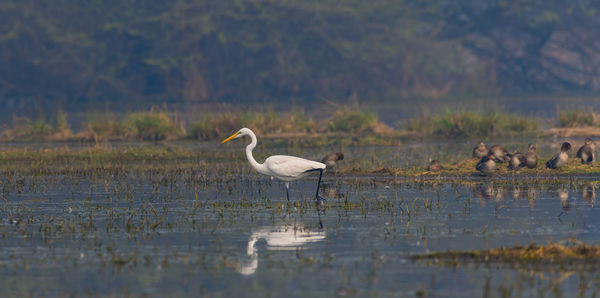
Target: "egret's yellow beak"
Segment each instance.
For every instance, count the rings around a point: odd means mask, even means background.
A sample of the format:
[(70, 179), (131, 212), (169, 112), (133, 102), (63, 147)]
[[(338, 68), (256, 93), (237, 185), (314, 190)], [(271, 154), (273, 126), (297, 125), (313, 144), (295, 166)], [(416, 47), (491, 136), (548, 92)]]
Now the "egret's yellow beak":
[(239, 131), (237, 132), (231, 136), (226, 139), (221, 142), (224, 143), (234, 138), (241, 133)]

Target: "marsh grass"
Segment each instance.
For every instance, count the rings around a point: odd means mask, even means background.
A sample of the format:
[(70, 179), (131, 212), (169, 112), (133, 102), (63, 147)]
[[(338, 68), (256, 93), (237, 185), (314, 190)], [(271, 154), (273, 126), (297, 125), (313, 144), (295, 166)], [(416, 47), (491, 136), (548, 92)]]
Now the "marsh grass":
[(262, 137), (271, 138), (310, 137), (311, 141), (321, 142), (319, 137), (326, 136), (337, 140), (336, 136), (346, 136), (351, 135), (357, 137), (376, 138), (382, 136), (392, 135), (398, 132), (381, 122), (375, 113), (352, 108), (341, 108), (336, 110), (325, 120), (316, 122), (302, 110), (296, 110), (286, 113), (278, 113), (272, 110), (261, 113), (253, 112), (237, 113), (226, 113), (214, 115), (205, 115), (202, 120), (194, 122), (190, 125), (189, 134), (190, 138), (202, 140), (211, 140), (228, 136), (243, 127), (249, 127)]
[(166, 111), (156, 111), (153, 109), (146, 112), (140, 112), (129, 114), (123, 119), (119, 119), (115, 116), (111, 114), (93, 114), (89, 116), (84, 129), (76, 138), (98, 141), (131, 140), (156, 141), (176, 139), (186, 134), (182, 124), (177, 118), (177, 114)]
[(205, 114), (202, 119), (191, 124), (188, 130), (188, 137), (199, 140), (213, 140), (234, 132), (240, 129), (243, 125), (241, 119), (236, 115), (228, 115), (223, 113), (218, 115)]
[(543, 262), (548, 263), (577, 262), (598, 262), (600, 255), (600, 245), (591, 245), (570, 239), (566, 244), (552, 243), (545, 245), (540, 245), (533, 243), (527, 246), (519, 246), (504, 248), (484, 250), (460, 251), (451, 251), (417, 255), (410, 258), (414, 260), (431, 260), (436, 259), (453, 263), (463, 262), (465, 261), (490, 263), (488, 262), (511, 263), (539, 263)]
[(193, 139), (204, 140), (211, 140), (225, 138), (243, 127), (250, 127), (263, 135), (290, 133), (303, 134), (315, 132), (315, 121), (301, 110), (288, 113), (283, 113), (279, 114), (272, 110), (262, 113), (253, 112), (235, 113), (222, 113), (213, 115), (206, 113), (201, 120), (194, 122), (190, 125), (188, 136)]
[[(157, 141), (187, 139), (206, 141), (222, 140), (243, 127), (248, 127), (254, 130), (261, 139), (279, 139), (288, 144), (328, 145), (333, 144), (349, 145), (366, 144), (397, 144), (401, 139), (410, 137), (483, 138), (502, 136), (531, 135), (539, 133), (562, 134), (573, 134), (572, 130), (565, 132), (558, 128), (550, 129), (543, 132), (539, 131), (540, 119), (508, 114), (504, 112), (450, 111), (435, 115), (426, 115), (397, 123), (397, 128), (393, 128), (379, 120), (377, 114), (357, 105), (343, 106), (335, 106), (323, 120), (317, 121), (300, 109), (293, 109), (289, 112), (276, 112), (271, 109), (261, 112), (254, 111), (207, 113), (188, 123), (179, 118), (177, 113), (169, 112), (166, 108), (132, 113), (119, 117), (111, 113), (97, 114), (90, 114), (81, 131), (73, 133), (69, 127), (66, 113), (59, 112), (50, 122), (43, 119), (33, 120), (15, 117), (11, 125), (5, 127), (0, 136), (2, 141), (38, 141), (42, 140), (69, 141)], [(600, 117), (591, 112), (571, 111), (559, 115), (561, 126), (573, 126), (594, 124), (600, 126)], [(579, 133), (590, 135), (589, 130)]]
[(56, 114), (54, 121), (47, 121), (42, 118), (34, 120), (24, 117), (13, 117), (12, 123), (11, 127), (4, 129), (1, 134), (2, 138), (11, 140), (15, 139), (24, 140), (53, 140), (67, 138), (71, 137), (72, 133), (67, 123), (67, 114), (61, 111)]
[(565, 111), (561, 110), (557, 110), (558, 124), (559, 127), (568, 128), (573, 128), (591, 126), (600, 126), (600, 116), (594, 112), (590, 110), (578, 109), (573, 110), (567, 110)]
[(115, 120), (111, 115), (107, 114), (95, 114), (89, 116), (83, 132), (83, 138), (96, 141), (105, 141), (110, 140), (125, 139), (127, 135), (127, 131), (125, 125), (120, 121)]
[(328, 120), (327, 131), (331, 132), (342, 133), (374, 134), (383, 134), (392, 132), (393, 130), (382, 122), (380, 122), (376, 114), (367, 110), (354, 109), (348, 108), (342, 108), (335, 111)]
[(148, 112), (141, 112), (130, 114), (125, 118), (124, 123), (129, 135), (136, 139), (150, 141), (158, 141), (168, 139), (174, 139), (180, 136), (185, 135), (185, 131), (182, 126), (178, 126), (174, 117), (165, 112), (160, 112), (150, 111)]
[[(120, 141), (129, 140), (156, 141), (180, 139), (185, 138), (208, 141), (223, 139), (243, 127), (250, 127), (262, 138), (281, 138), (286, 139), (304, 137), (319, 142), (319, 137), (333, 137), (337, 143), (340, 136), (364, 137), (372, 140), (384, 136), (400, 135), (400, 133), (380, 121), (375, 113), (357, 107), (351, 108), (345, 107), (334, 110), (328, 118), (318, 122), (308, 115), (301, 109), (294, 108), (289, 112), (277, 112), (271, 109), (262, 112), (250, 111), (238, 112), (206, 113), (190, 123), (187, 127), (177, 114), (164, 109), (153, 109), (149, 111), (131, 113), (121, 117), (108, 113), (100, 113), (90, 114), (81, 132), (72, 133), (68, 126), (65, 113), (57, 113), (55, 125), (40, 120), (34, 121), (24, 118), (15, 118), (11, 127), (5, 128), (2, 134), (2, 140), (18, 140), (22, 141), (47, 139), (69, 141), (75, 140), (96, 141)], [(354, 139), (349, 143), (356, 144)]]
[[(244, 155), (237, 151), (221, 150), (201, 151), (186, 149), (176, 146), (135, 146), (120, 148), (99, 145), (85, 148), (74, 149), (67, 147), (58, 147), (47, 149), (11, 149), (0, 152), (0, 167), (10, 168), (18, 167), (24, 163), (29, 164), (32, 171), (41, 166), (45, 171), (50, 168), (61, 169), (69, 168), (74, 171), (95, 166), (102, 167), (113, 167), (131, 161), (157, 168), (167, 168), (190, 163), (216, 163), (215, 172), (223, 171), (227, 173), (246, 173), (251, 170)], [(427, 171), (426, 166), (416, 166), (404, 167), (398, 164), (392, 164), (387, 160), (377, 156), (364, 158), (342, 163), (336, 167), (336, 175), (341, 178), (351, 178), (361, 176), (386, 177), (399, 177), (421, 179), (467, 180), (483, 178), (511, 181), (518, 177), (527, 178), (522, 180), (550, 180), (559, 178), (580, 177), (594, 177), (598, 175), (598, 167), (582, 164), (577, 159), (570, 159), (568, 165), (558, 170), (545, 169), (545, 159), (540, 159), (537, 168), (531, 169), (523, 168), (517, 171), (507, 170), (507, 164), (497, 164), (498, 170), (494, 174), (486, 176), (482, 175), (475, 169), (477, 159), (467, 159), (451, 164), (443, 164), (444, 170), (436, 172)], [(165, 165), (160, 163), (166, 160), (171, 161)], [(265, 157), (257, 156), (258, 160)]]
[(535, 133), (538, 128), (538, 124), (537, 120), (522, 116), (513, 115), (502, 112), (483, 112), (467, 111), (453, 112), (448, 110), (444, 114), (427, 116), (416, 118), (406, 121), (405, 126), (408, 131), (416, 132), (425, 135), (433, 135), (445, 137), (481, 137), (504, 136), (528, 133)]

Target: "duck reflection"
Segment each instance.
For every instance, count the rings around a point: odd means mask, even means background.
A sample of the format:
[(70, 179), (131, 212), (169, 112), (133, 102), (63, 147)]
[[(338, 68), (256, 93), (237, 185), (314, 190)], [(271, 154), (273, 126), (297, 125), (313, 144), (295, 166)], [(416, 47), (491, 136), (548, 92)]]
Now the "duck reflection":
[(588, 203), (593, 207), (595, 202), (596, 197), (595, 192), (595, 185), (591, 183), (588, 184), (583, 186), (582, 191), (582, 200)]
[(325, 232), (317, 230), (311, 230), (303, 227), (293, 226), (282, 226), (273, 227), (269, 226), (259, 228), (252, 233), (248, 241), (247, 250), (247, 260), (243, 262), (237, 269), (238, 272), (244, 275), (250, 275), (255, 273), (258, 267), (258, 252), (255, 246), (258, 241), (262, 239), (266, 241), (267, 250), (295, 250), (309, 243), (321, 241), (325, 239)]
[(340, 190), (339, 186), (335, 184), (328, 183), (322, 185), (322, 190), (321, 190), (325, 195), (326, 197), (331, 198), (340, 199), (344, 197), (344, 195), (338, 190)]
[(491, 199), (497, 201), (503, 201), (506, 195), (506, 188), (500, 185), (496, 185), (492, 183), (482, 183), (477, 185), (473, 188), (473, 192), (476, 197), (482, 199), (487, 199), (487, 200)]
[(540, 189), (536, 187), (529, 187), (527, 190), (527, 196), (528, 200), (535, 200), (537, 199), (539, 195)]
[(515, 200), (520, 200), (527, 196), (525, 196), (525, 192), (521, 190), (521, 188), (517, 186), (514, 186), (512, 190), (512, 198)]
[(529, 205), (532, 209), (535, 205), (535, 203), (539, 196), (540, 189), (536, 187), (529, 187), (527, 191), (527, 198), (529, 202)]

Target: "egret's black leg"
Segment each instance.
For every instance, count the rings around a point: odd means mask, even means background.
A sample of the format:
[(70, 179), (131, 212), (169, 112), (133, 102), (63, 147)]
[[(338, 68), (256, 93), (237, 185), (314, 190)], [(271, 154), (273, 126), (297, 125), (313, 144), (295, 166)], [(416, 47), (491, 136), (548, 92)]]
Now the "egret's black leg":
[(318, 218), (319, 222), (318, 222), (320, 229), (323, 229), (323, 225), (321, 217), (321, 210), (318, 210)]
[(317, 187), (316, 192), (315, 198), (317, 201), (317, 203), (321, 203), (323, 202), (323, 198), (319, 196), (320, 183), (321, 183), (323, 171), (321, 168)]
[(287, 182), (285, 183), (286, 189), (286, 194), (287, 200), (289, 203), (290, 198), (289, 200), (289, 182)]

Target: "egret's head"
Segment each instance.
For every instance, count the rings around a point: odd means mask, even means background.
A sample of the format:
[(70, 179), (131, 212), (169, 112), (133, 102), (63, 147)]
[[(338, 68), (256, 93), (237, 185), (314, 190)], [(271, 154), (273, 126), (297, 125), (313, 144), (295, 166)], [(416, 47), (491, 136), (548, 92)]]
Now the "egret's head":
[(238, 138), (246, 135), (250, 135), (251, 131), (250, 129), (246, 128), (242, 128), (237, 132), (221, 142), (224, 143), (232, 139)]

